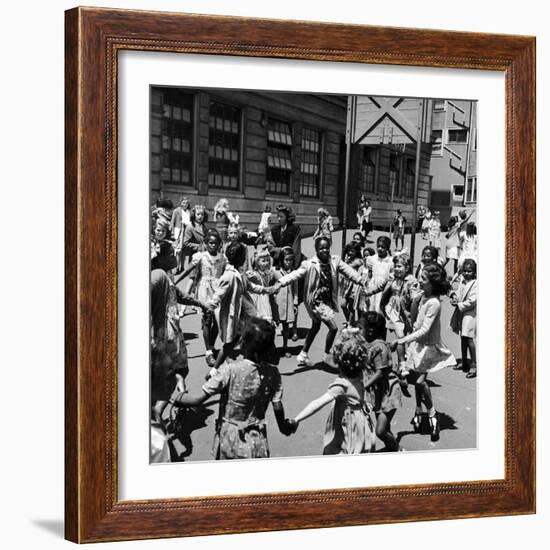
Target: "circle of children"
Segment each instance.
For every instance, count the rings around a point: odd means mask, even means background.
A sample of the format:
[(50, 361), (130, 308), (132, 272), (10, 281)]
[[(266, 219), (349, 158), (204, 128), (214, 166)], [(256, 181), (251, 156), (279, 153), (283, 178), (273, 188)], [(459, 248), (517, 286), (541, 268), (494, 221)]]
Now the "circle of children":
[[(413, 391), (417, 406), (411, 423), (415, 432), (426, 434), (434, 442), (440, 438), (435, 396), (427, 382), (429, 374), (446, 367), (467, 370), (466, 377), (476, 377), (476, 267), (477, 245), (476, 228), (465, 211), (449, 221), (444, 264), (440, 257), (440, 225), (437, 214), (422, 210), (417, 231), (430, 243), (423, 247), (421, 261), (413, 276), (411, 259), (403, 245), (406, 221), (399, 210), (394, 221), (395, 244), (401, 239), (401, 251), (390, 253), (391, 241), (387, 236), (378, 237), (375, 250), (364, 245), (371, 229), (371, 206), (363, 196), (357, 214), (359, 229), (340, 257), (331, 254), (332, 221), (327, 210), (320, 208), (314, 255), (309, 259), (300, 254), (300, 229), (289, 206), (277, 206), (278, 227), (270, 227), (271, 207), (266, 207), (256, 231), (245, 231), (225, 198), (216, 203), (211, 226), (206, 208), (183, 199), (175, 210), (170, 200), (159, 199), (152, 211), (151, 270), (151, 375), (152, 379), (151, 460), (161, 462), (175, 460), (171, 443), (181, 418), (215, 394), (220, 394), (219, 415), (213, 436), (215, 459), (269, 457), (265, 416), (271, 402), (280, 433), (291, 436), (306, 419), (331, 404), (323, 439), (318, 445), (323, 454), (354, 454), (374, 451), (377, 436), (389, 452), (402, 450), (390, 426), (405, 397)], [(311, 365), (309, 351), (323, 323), (327, 328), (323, 361), (339, 372), (324, 394), (309, 403), (293, 418), (285, 418), (281, 377), (277, 365), (281, 356), (291, 357), (287, 348), (289, 335), (295, 342), (298, 307), (302, 302), (312, 322), (297, 360), (299, 366)], [(203, 387), (187, 388), (185, 381), (188, 370), (186, 345), (180, 322), (187, 308), (201, 313), (207, 376)], [(441, 341), (441, 299), (449, 299), (454, 307), (450, 328), (461, 337), (462, 365)], [(334, 315), (341, 307), (347, 323), (339, 331)], [(280, 323), (283, 348), (275, 349), (275, 329)], [(454, 275), (449, 276), (443, 265), (450, 261)], [(215, 347), (218, 337), (222, 345), (216, 353)]]

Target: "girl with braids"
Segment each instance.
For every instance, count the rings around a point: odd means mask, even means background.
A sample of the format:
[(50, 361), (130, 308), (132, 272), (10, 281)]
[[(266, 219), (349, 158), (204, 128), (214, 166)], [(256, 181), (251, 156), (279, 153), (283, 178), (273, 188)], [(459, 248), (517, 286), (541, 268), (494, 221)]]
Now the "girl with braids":
[(399, 344), (408, 344), (406, 368), (410, 371), (409, 381), (415, 385), (416, 409), (415, 414), (411, 422), (415, 431), (420, 432), (422, 420), (422, 403), (427, 408), (432, 441), (437, 441), (439, 437), (439, 423), (430, 388), (427, 382), (428, 375), (446, 367), (452, 367), (456, 365), (456, 361), (451, 351), (442, 343), (440, 322), (441, 308), (440, 296), (447, 294), (450, 289), (450, 284), (447, 280), (446, 273), (443, 267), (435, 263), (430, 263), (424, 266), (419, 282), (422, 293), (412, 306), (411, 317), (413, 328), (411, 333), (394, 341), (389, 345), (393, 352)]
[(323, 443), (323, 454), (327, 455), (340, 454), (356, 454), (373, 452), (375, 442), (372, 423), (365, 397), (365, 392), (363, 380), (363, 371), (368, 355), (367, 343), (357, 328), (343, 329), (339, 339), (334, 346), (334, 359), (339, 369), (339, 374), (330, 385), (325, 393), (305, 406), (303, 410), (290, 422), (297, 425), (317, 412), (330, 403), (332, 408), (327, 419)]
[(265, 417), (268, 406), (272, 404), (279, 431), (287, 436), (295, 431), (295, 424), (285, 418), (284, 407), (282, 401), (283, 394), (281, 376), (276, 365), (278, 361), (274, 341), (275, 331), (273, 325), (265, 320), (251, 317), (244, 327), (242, 337), (242, 350), (244, 358), (234, 362), (225, 362), (202, 387), (202, 391), (195, 394), (179, 393), (172, 402), (175, 406), (195, 406), (201, 404), (214, 394), (220, 394), (219, 416), (216, 425), (213, 453), (216, 460), (233, 459), (266, 458), (270, 456)]

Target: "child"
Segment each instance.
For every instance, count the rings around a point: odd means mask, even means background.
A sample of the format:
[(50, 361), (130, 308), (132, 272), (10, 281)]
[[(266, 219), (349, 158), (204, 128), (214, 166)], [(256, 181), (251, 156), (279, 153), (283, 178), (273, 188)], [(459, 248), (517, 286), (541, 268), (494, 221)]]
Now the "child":
[(161, 243), (165, 242), (170, 244), (172, 247), (172, 243), (170, 239), (169, 223), (163, 218), (158, 218), (156, 222), (151, 236), (150, 251), (151, 256), (151, 260), (155, 258), (159, 254), (160, 248)]
[(380, 301), (381, 297), (379, 293), (390, 279), (393, 268), (393, 264), (390, 252), (391, 240), (386, 236), (380, 236), (377, 240), (377, 254), (373, 256), (369, 256), (365, 261), (366, 266), (369, 272), (370, 279), (367, 288), (368, 295), (374, 295), (370, 300), (368, 309), (371, 311), (381, 312), (380, 305)]
[[(381, 296), (380, 304), (381, 310), (388, 320), (388, 328), (394, 331), (398, 339), (412, 332), (411, 317), (411, 310), (413, 302), (419, 297), (420, 291), (417, 279), (410, 274), (411, 262), (410, 258), (408, 254), (402, 253), (393, 258), (394, 267), (393, 272), (394, 278), (386, 284)], [(405, 366), (405, 346), (401, 344), (397, 346), (397, 350), (400, 376), (405, 377), (408, 373)], [(404, 380), (403, 391), (407, 396), (406, 383)]]
[[(225, 251), (231, 242), (240, 242), (246, 245), (250, 245), (255, 244), (257, 237), (257, 233), (243, 231), (240, 225), (235, 223), (230, 223), (228, 227), (227, 237), (227, 241), (223, 247)], [(251, 264), (248, 251), (248, 246), (246, 246), (246, 257), (245, 262), (240, 272), (243, 272), (251, 269)]]
[(360, 232), (355, 232), (352, 239), (352, 242), (357, 244), (360, 245), (360, 246), (362, 250), (365, 246), (365, 240), (363, 234)]
[[(208, 221), (208, 213), (203, 205), (196, 205), (191, 209), (190, 218), (190, 222), (185, 228), (183, 232), (183, 242), (182, 247), (185, 253), (190, 256), (200, 251), (204, 250), (204, 242), (207, 229), (206, 228), (206, 224)], [(194, 283), (194, 275), (191, 275), (189, 282), (187, 283), (186, 292), (191, 293)]]
[(417, 267), (415, 274), (415, 277), (418, 281), (426, 265), (434, 263), (438, 263), (439, 259), (438, 251), (434, 246), (428, 245), (422, 250), (421, 261)]
[(265, 205), (264, 212), (262, 213), (260, 222), (258, 228), (258, 234), (262, 241), (262, 242), (266, 242), (270, 234), (270, 219), (272, 210), (270, 205)]
[[(248, 281), (263, 288), (271, 287), (276, 281), (276, 277), (272, 265), (272, 260), (269, 252), (266, 248), (255, 253), (252, 263), (252, 269), (246, 273)], [(254, 294), (253, 299), (256, 309), (258, 317), (270, 321), (276, 325), (279, 322), (277, 304), (274, 294)]]
[(189, 201), (186, 196), (181, 198), (180, 204), (181, 205), (174, 209), (171, 220), (171, 231), (174, 236), (176, 257), (178, 261), (176, 272), (180, 272), (184, 269), (185, 256), (185, 250), (183, 246), (183, 237), (185, 228), (190, 222), (190, 216), (191, 210)]
[(313, 237), (314, 240), (319, 237), (323, 236), (329, 238), (332, 242), (332, 235), (333, 229), (332, 218), (329, 213), (327, 209), (320, 207), (317, 212), (318, 216), (318, 225)]
[(285, 417), (282, 399), (283, 393), (281, 376), (276, 365), (277, 361), (274, 343), (274, 327), (266, 321), (258, 318), (250, 318), (244, 328), (242, 338), (243, 359), (233, 362), (225, 362), (203, 386), (201, 393), (191, 394), (179, 393), (172, 401), (174, 405), (183, 407), (200, 405), (213, 395), (220, 394), (220, 403), (214, 443), (214, 455), (216, 460), (235, 459), (266, 458), (270, 457), (265, 416), (271, 402), (279, 430), (286, 437), (294, 432), (296, 425)]
[(369, 201), (362, 194), (357, 212), (357, 219), (359, 228), (362, 232), (364, 236), (365, 242), (367, 242), (369, 233), (372, 231), (373, 227), (372, 223), (370, 219), (372, 212), (372, 208)]
[(246, 248), (242, 243), (234, 242), (229, 245), (225, 253), (227, 260), (224, 271), (219, 279), (212, 298), (207, 303), (208, 308), (215, 312), (220, 338), (223, 344), (214, 364), (212, 372), (222, 364), (233, 350), (240, 337), (241, 327), (248, 317), (255, 316), (255, 308), (248, 291), (261, 293), (268, 292), (263, 287), (259, 287), (249, 282), (238, 270), (244, 265)]
[[(288, 350), (289, 326), (294, 323), (297, 317), (298, 299), (297, 290), (297, 283), (293, 283), (280, 289), (276, 297), (279, 321), (281, 321), (283, 342), (282, 354), (288, 358), (291, 356)], [(283, 247), (279, 256), (281, 264), (275, 271), (275, 279), (278, 280), (292, 272), (294, 259), (294, 253), (292, 247)]]
[(463, 263), (467, 259), (472, 259), (477, 261), (478, 252), (477, 229), (474, 222), (468, 222), (466, 225), (466, 229), (460, 233), (460, 245), (461, 251), (458, 263), (458, 270), (461, 271)]
[(239, 223), (239, 216), (234, 214), (229, 211), (229, 203), (227, 199), (223, 198), (218, 200), (214, 208), (214, 222), (217, 230), (224, 243), (226, 242), (227, 238), (228, 227), (230, 223)]
[(376, 434), (385, 445), (387, 450), (395, 452), (400, 450), (399, 444), (391, 430), (391, 423), (396, 411), (402, 404), (401, 391), (398, 377), (392, 367), (391, 351), (385, 341), (386, 335), (386, 329), (384, 317), (380, 314), (375, 312), (367, 312), (360, 317), (360, 330), (367, 343), (367, 366), (364, 372), (364, 386), (366, 392), (370, 392), (376, 419)]
[(441, 246), (441, 223), (439, 217), (439, 211), (435, 211), (429, 225), (428, 230), (429, 244), (437, 249), (439, 253)]
[(337, 331), (334, 319), (335, 312), (338, 311), (339, 279), (340, 274), (358, 284), (363, 284), (360, 275), (338, 257), (330, 255), (330, 240), (325, 237), (320, 237), (315, 242), (316, 255), (312, 258), (303, 262), (300, 267), (289, 274), (282, 277), (275, 285), (276, 290), (301, 279), (305, 281), (304, 303), (307, 311), (312, 321), (312, 325), (306, 337), (304, 346), (297, 358), (298, 365), (311, 365), (308, 352), (323, 322), (327, 326), (328, 330), (325, 342), (325, 353), (323, 357), (324, 362), (331, 365), (332, 361), (330, 353)]
[(428, 233), (431, 223), (432, 219), (432, 215), (431, 210), (427, 208), (425, 211), (424, 217), (421, 229), (422, 233), (422, 237), (425, 241), (427, 238)]
[[(178, 278), (179, 281), (186, 277), (191, 272), (195, 271), (195, 291), (198, 300), (204, 303), (209, 302), (213, 297), (217, 287), (218, 281), (225, 269), (227, 261), (225, 257), (220, 251), (221, 240), (220, 236), (216, 230), (212, 229), (207, 232), (205, 241), (206, 247), (206, 251), (198, 252), (192, 257), (191, 264)], [(213, 366), (215, 362), (214, 355), (214, 345), (219, 332), (216, 320), (212, 312), (208, 312), (202, 316), (202, 330), (206, 350), (205, 355), (206, 362), (209, 367)]]
[[(340, 282), (342, 309), (347, 322), (352, 325), (356, 324), (358, 317), (360, 311), (366, 311), (368, 302), (362, 286), (357, 285), (348, 279), (342, 277)], [(359, 245), (353, 241), (344, 248), (344, 259), (346, 263), (361, 275), (363, 283), (369, 274), (362, 259), (362, 251)]]
[(467, 365), (467, 356), (469, 351), (471, 360), (469, 369), (466, 375), (467, 379), (477, 377), (476, 351), (475, 338), (476, 340), (477, 316), (477, 265), (475, 261), (471, 259), (466, 259), (463, 264), (462, 271), (462, 280), (459, 286), (457, 294), (453, 293), (451, 303), (455, 308), (450, 324), (454, 332), (460, 334), (461, 338), (462, 369)]
[(446, 235), (445, 254), (445, 259), (444, 268), (450, 260), (453, 260), (453, 274), (456, 274), (458, 265), (458, 235), (459, 229), (458, 218), (455, 216), (451, 216), (448, 223), (448, 231)]
[(420, 280), (421, 295), (413, 304), (411, 317), (413, 324), (413, 332), (389, 344), (392, 351), (400, 344), (409, 344), (407, 355), (407, 368), (410, 372), (409, 379), (415, 386), (416, 407), (415, 414), (411, 422), (415, 431), (419, 432), (421, 428), (422, 416), (422, 402), (427, 407), (429, 419), (431, 440), (436, 442), (439, 438), (439, 423), (430, 388), (427, 382), (428, 374), (444, 368), (456, 365), (456, 361), (451, 351), (442, 343), (440, 321), (441, 307), (440, 296), (446, 294), (450, 288), (445, 271), (439, 264), (431, 263), (424, 267)]
[(401, 241), (401, 251), (404, 247), (404, 243), (406, 223), (406, 219), (403, 215), (400, 209), (398, 209), (395, 217), (392, 224), (393, 228), (393, 234), (395, 242), (395, 248), (397, 251), (399, 241)]
[(374, 451), (375, 443), (373, 428), (366, 401), (362, 373), (364, 364), (367, 360), (368, 350), (366, 341), (359, 333), (359, 329), (344, 329), (339, 340), (334, 345), (334, 358), (339, 370), (339, 375), (330, 385), (325, 393), (305, 406), (292, 422), (298, 424), (331, 402), (332, 408), (327, 419), (323, 441), (323, 454), (327, 455), (342, 454), (360, 454)]

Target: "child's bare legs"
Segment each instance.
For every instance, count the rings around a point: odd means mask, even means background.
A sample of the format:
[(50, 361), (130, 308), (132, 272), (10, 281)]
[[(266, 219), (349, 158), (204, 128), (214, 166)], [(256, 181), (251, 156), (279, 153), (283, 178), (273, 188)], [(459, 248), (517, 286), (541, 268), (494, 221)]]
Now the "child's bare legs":
[(386, 413), (382, 412), (377, 413), (376, 435), (385, 445), (388, 450), (394, 452), (399, 450), (399, 445), (394, 435), (391, 430), (391, 422), (395, 413), (395, 409)]
[(325, 352), (326, 354), (330, 353), (333, 343), (337, 334), (337, 327), (334, 320), (325, 321), (325, 325), (328, 327), (328, 331), (325, 342)]
[(476, 348), (474, 338), (466, 337), (462, 337), (467, 340), (467, 347), (469, 351), (471, 361), (469, 370), (466, 376), (469, 378), (474, 378), (477, 374)]
[(312, 325), (306, 336), (302, 352), (308, 353), (311, 346), (316, 336), (320, 329), (321, 321), (317, 319), (312, 319)]
[(203, 314), (202, 321), (202, 329), (206, 352), (206, 361), (209, 366), (214, 366), (214, 357), (213, 355), (215, 342), (219, 332), (217, 323), (213, 313), (211, 312), (207, 312)]

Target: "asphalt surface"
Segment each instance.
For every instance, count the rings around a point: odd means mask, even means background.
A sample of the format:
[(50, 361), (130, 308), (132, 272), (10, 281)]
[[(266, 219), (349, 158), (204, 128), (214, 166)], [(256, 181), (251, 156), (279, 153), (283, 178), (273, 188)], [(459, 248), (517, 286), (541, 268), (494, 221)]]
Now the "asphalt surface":
[[(445, 369), (430, 376), (429, 380), (436, 409), (439, 413), (441, 430), (439, 442), (431, 442), (427, 426), (424, 433), (414, 433), (410, 421), (414, 414), (415, 404), (413, 387), (409, 386), (412, 398), (403, 398), (403, 406), (395, 413), (392, 428), (405, 452), (433, 450), (467, 449), (476, 447), (476, 411), (477, 379), (467, 379), (464, 372), (451, 369)], [(324, 324), (310, 351), (310, 357), (314, 365), (308, 368), (296, 366), (296, 356), (301, 349), (310, 321), (305, 309), (301, 305), (298, 318), (299, 340), (290, 344), (291, 358), (281, 358), (279, 366), (283, 381), (284, 402), (286, 417), (293, 417), (311, 400), (323, 394), (336, 375), (335, 371), (321, 362), (326, 331)], [(184, 424), (184, 438), (174, 440), (173, 460), (198, 461), (211, 460), (215, 420), (218, 414), (218, 396), (214, 397), (189, 413)], [(279, 433), (271, 406), (266, 416), (271, 457), (311, 456), (322, 454), (322, 444), (324, 429), (330, 405), (302, 423), (296, 434), (286, 437)], [(204, 356), (204, 347), (200, 326), (200, 313), (190, 313), (181, 320), (188, 346), (189, 364), (190, 371), (186, 381), (189, 391), (200, 390), (208, 370)], [(442, 340), (453, 352), (456, 358), (460, 360), (460, 339), (448, 327), (453, 308), (445, 297), (442, 302)], [(418, 234), (416, 240), (415, 265), (419, 262), (422, 247), (427, 244)], [(305, 255), (309, 257), (313, 254), (312, 238), (303, 239), (302, 248)], [(341, 232), (335, 232), (333, 254), (339, 254), (341, 249)], [(373, 243), (378, 236), (386, 233), (376, 231), (368, 237)], [(377, 439), (377, 452), (384, 452), (384, 444)], [(277, 346), (283, 345), (278, 330), (276, 342)], [(340, 327), (344, 319), (340, 313), (336, 320)], [(406, 235), (405, 247), (410, 246), (410, 236)], [(348, 241), (354, 233), (348, 231)]]

